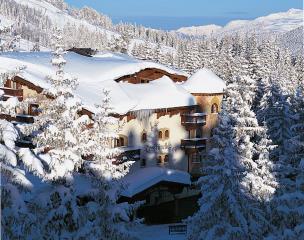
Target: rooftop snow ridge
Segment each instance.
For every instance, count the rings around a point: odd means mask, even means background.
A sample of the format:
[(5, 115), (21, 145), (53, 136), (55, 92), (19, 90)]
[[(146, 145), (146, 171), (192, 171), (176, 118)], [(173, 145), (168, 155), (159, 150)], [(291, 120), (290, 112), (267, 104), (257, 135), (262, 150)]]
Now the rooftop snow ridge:
[(193, 93), (223, 93), (226, 88), (226, 86), (225, 82), (209, 69), (205, 68), (199, 70), (186, 81), (186, 82), (180, 85), (185, 88), (188, 92)]

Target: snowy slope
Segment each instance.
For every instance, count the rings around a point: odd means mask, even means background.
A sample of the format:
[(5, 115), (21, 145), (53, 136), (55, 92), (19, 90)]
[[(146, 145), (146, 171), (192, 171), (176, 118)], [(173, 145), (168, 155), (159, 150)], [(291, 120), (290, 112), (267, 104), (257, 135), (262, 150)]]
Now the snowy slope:
[(209, 36), (212, 31), (214, 35), (219, 36), (236, 33), (242, 34), (251, 33), (255, 33), (259, 35), (264, 35), (276, 33), (277, 34), (282, 34), (297, 28), (303, 25), (303, 10), (299, 9), (291, 9), (286, 12), (281, 12), (268, 15), (269, 16), (260, 17), (250, 21), (248, 20), (237, 20), (229, 22), (226, 26), (222, 27), (214, 25), (201, 26), (197, 27), (183, 28), (177, 30), (177, 32), (190, 35), (203, 36)]
[(179, 29), (175, 32), (180, 33), (185, 35), (194, 36), (209, 36), (221, 30), (223, 28), (220, 26), (216, 25), (212, 24), (212, 25), (199, 26), (185, 27)]
[(66, 11), (61, 10), (55, 7), (51, 4), (42, 0), (13, 0), (16, 2), (22, 5), (28, 6), (29, 8), (33, 8), (41, 11), (52, 20), (52, 23), (57, 26), (62, 28), (68, 23), (72, 25), (74, 25), (78, 27), (82, 25), (83, 26), (87, 27), (89, 30), (94, 31), (101, 31), (105, 33), (109, 37), (110, 37), (118, 34), (113, 32), (93, 25), (84, 20), (80, 20), (73, 17)]

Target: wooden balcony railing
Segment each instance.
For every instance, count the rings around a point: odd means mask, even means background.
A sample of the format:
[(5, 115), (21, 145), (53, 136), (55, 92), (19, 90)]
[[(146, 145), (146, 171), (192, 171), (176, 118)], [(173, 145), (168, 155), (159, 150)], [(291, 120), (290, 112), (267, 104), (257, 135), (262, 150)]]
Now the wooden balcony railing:
[(193, 138), (191, 139), (182, 139), (181, 142), (181, 148), (185, 150), (187, 154), (190, 153), (196, 152), (200, 152), (206, 148), (206, 143), (207, 139), (205, 138)]
[(192, 129), (196, 129), (205, 125), (206, 123), (206, 114), (204, 113), (191, 113), (189, 114), (183, 114), (181, 117), (181, 124), (188, 130)]
[(0, 90), (4, 91), (4, 100), (6, 100), (10, 97), (18, 97), (19, 101), (22, 101), (23, 99), (23, 89), (15, 89), (11, 88), (1, 87)]
[(10, 122), (28, 123), (34, 123), (34, 119), (33, 116), (27, 115), (19, 115), (13, 116), (6, 114), (0, 114), (0, 119), (4, 119)]

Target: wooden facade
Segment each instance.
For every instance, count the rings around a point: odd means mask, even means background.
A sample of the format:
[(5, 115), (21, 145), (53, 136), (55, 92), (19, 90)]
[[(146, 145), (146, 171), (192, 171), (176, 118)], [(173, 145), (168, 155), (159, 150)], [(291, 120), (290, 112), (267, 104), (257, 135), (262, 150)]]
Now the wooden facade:
[(149, 82), (160, 78), (164, 76), (168, 76), (170, 78), (175, 82), (182, 82), (187, 80), (187, 77), (182, 75), (175, 74), (171, 74), (163, 70), (154, 68), (148, 68), (146, 69), (145, 69), (133, 74), (124, 76), (119, 78), (114, 81), (119, 82), (126, 82), (136, 84), (145, 83), (149, 83)]

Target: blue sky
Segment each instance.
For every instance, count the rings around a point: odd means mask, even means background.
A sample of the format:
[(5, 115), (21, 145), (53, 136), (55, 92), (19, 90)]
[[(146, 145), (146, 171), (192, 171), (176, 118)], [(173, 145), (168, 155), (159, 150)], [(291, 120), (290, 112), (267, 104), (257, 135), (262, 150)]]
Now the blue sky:
[(303, 8), (302, 0), (66, 0), (66, 2), (75, 7), (81, 7), (85, 5), (95, 8), (95, 9), (108, 15), (112, 18), (114, 22), (125, 21), (144, 25), (148, 27), (152, 27), (166, 29), (172, 29), (184, 26), (214, 24), (224, 25), (228, 22), (234, 19), (250, 19), (276, 12), (285, 11), (291, 8)]

